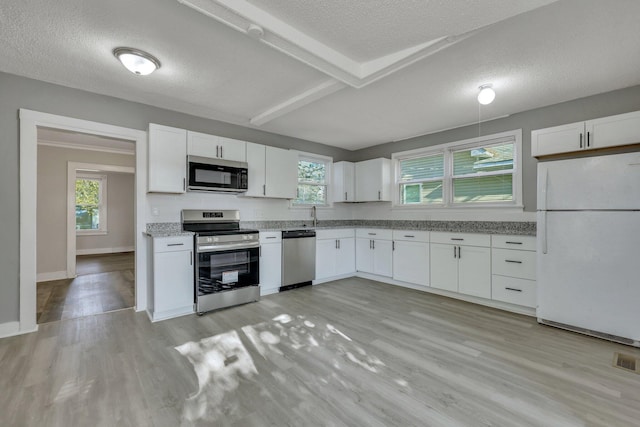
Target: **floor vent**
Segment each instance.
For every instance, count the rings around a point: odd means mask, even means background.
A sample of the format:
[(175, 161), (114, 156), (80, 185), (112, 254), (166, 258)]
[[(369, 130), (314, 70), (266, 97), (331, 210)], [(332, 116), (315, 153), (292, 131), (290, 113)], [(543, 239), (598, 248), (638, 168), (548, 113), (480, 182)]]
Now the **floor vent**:
[(619, 353), (615, 352), (614, 355), (614, 359), (613, 366), (622, 369), (640, 374), (640, 364), (638, 359), (632, 356), (624, 354)]

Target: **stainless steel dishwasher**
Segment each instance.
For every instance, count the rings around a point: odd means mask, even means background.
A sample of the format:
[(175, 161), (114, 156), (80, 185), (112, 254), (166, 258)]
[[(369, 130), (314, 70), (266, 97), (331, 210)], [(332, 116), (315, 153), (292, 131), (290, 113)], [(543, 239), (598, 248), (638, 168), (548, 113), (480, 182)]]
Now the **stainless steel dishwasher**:
[(303, 230), (282, 231), (282, 284), (280, 291), (287, 290), (307, 285), (311, 285), (311, 281), (315, 279), (315, 256), (316, 248), (315, 241), (316, 234), (314, 230), (301, 229)]

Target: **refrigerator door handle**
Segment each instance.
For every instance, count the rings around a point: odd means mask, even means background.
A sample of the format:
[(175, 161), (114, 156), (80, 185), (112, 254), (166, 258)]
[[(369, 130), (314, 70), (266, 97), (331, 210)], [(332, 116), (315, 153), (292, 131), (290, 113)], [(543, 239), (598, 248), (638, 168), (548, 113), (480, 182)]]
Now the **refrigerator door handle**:
[(543, 254), (547, 254), (547, 211), (543, 211), (542, 213), (541, 211), (540, 224), (541, 247), (541, 249)]
[(541, 189), (540, 193), (540, 197), (538, 210), (547, 210), (547, 206), (548, 174), (548, 169), (544, 168), (541, 178), (540, 189)]

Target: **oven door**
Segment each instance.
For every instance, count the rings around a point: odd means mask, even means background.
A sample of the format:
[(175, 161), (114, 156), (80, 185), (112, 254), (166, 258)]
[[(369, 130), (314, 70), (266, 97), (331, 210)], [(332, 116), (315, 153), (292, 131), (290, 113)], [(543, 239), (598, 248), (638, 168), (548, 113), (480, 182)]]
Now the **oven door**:
[(196, 267), (196, 290), (198, 296), (233, 290), (249, 286), (257, 286), (259, 283), (259, 247), (251, 247), (209, 252), (199, 252)]
[(194, 191), (213, 191), (236, 192), (242, 192), (246, 191), (248, 187), (247, 170), (247, 164), (242, 162), (237, 162), (189, 156), (188, 161), (188, 190)]

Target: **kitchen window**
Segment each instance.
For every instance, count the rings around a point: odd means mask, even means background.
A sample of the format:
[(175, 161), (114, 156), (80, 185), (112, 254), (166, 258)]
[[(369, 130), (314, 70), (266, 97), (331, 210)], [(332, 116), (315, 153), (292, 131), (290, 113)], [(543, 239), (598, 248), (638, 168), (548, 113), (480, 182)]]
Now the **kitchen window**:
[(330, 182), (332, 159), (328, 157), (320, 156), (304, 155), (300, 154), (298, 164), (298, 178), (297, 197), (293, 202), (293, 206), (328, 206), (328, 190)]
[(77, 175), (75, 186), (75, 204), (76, 226), (76, 233), (80, 235), (103, 234), (107, 233), (107, 212), (106, 205), (107, 177), (104, 175)]
[(503, 133), (393, 154), (394, 163), (396, 167), (396, 206), (408, 207), (412, 206), (442, 208), (474, 207), (521, 207), (521, 130)]

